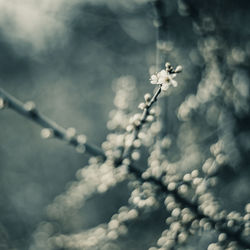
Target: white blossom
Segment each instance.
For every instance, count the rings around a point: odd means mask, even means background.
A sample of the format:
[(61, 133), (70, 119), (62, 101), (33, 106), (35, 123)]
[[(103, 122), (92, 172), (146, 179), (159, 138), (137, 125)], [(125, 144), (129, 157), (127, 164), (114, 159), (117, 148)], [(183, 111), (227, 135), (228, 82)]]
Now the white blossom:
[(174, 70), (167, 62), (166, 65), (166, 69), (164, 69), (157, 73), (152, 75), (150, 79), (151, 84), (156, 84), (161, 85), (161, 89), (165, 91), (171, 86), (176, 87), (178, 86), (178, 82), (173, 79), (176, 77), (176, 73), (182, 72), (181, 71), (181, 66), (176, 66), (178, 67)]

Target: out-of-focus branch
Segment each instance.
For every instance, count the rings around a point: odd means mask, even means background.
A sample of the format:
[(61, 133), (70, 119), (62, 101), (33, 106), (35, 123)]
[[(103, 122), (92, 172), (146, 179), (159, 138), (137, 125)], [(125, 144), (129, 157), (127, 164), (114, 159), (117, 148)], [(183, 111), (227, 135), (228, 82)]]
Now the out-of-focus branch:
[(212, 228), (222, 233), (226, 233), (229, 239), (233, 241), (236, 241), (238, 245), (242, 247), (244, 249), (248, 249), (250, 246), (250, 242), (241, 237), (241, 231), (237, 232), (233, 231), (226, 225), (223, 224), (225, 224), (223, 220), (216, 220), (206, 215), (199, 210), (199, 205), (184, 198), (180, 195), (176, 189), (174, 190), (170, 190), (162, 181), (157, 179), (153, 177), (151, 177), (145, 180), (142, 176), (142, 171), (137, 169), (132, 166), (130, 168), (130, 172), (131, 172), (136, 175), (137, 178), (143, 182), (145, 182), (146, 181), (156, 185), (159, 189), (163, 193), (172, 195), (175, 198), (176, 202), (180, 204), (182, 208), (188, 208), (194, 213), (195, 217), (195, 219), (205, 219), (211, 224)]
[(50, 133), (54, 137), (61, 140), (65, 141), (71, 145), (75, 147), (80, 149), (79, 152), (86, 152), (92, 155), (96, 156), (100, 156), (104, 158), (106, 157), (103, 151), (97, 147), (86, 142), (86, 135), (76, 135), (74, 129), (66, 129), (59, 125), (55, 122), (39, 112), (36, 108), (34, 103), (32, 102), (23, 103), (2, 89), (0, 87), (0, 97), (2, 100), (2, 106), (6, 106), (11, 109), (15, 111), (21, 115), (31, 120), (46, 129), (47, 129), (47, 133), (45, 130), (45, 137), (49, 137)]

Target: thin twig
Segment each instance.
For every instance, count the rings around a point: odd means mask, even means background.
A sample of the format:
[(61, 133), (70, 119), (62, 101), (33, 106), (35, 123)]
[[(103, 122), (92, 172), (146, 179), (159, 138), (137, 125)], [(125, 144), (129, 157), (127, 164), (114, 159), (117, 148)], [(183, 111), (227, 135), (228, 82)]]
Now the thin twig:
[[(132, 141), (133, 142), (137, 139), (138, 139), (138, 135), (143, 125), (146, 121), (149, 114), (149, 112), (154, 103), (158, 100), (157, 99), (161, 92), (161, 84), (159, 87), (149, 102), (148, 102), (143, 110), (143, 112), (139, 121), (138, 124), (135, 124)], [(132, 142), (131, 145), (125, 149), (125, 150), (123, 154), (123, 159), (130, 156), (132, 151), (133, 151), (134, 147), (133, 143)]]
[(88, 143), (87, 142), (83, 143), (79, 141), (77, 135), (74, 135), (69, 138), (68, 134), (66, 129), (59, 125), (55, 122), (39, 112), (35, 107), (27, 107), (27, 105), (14, 97), (2, 89), (0, 87), (0, 96), (3, 100), (6, 106), (20, 114), (25, 117), (31, 120), (44, 128), (50, 129), (53, 133), (53, 136), (58, 139), (65, 141), (71, 145), (75, 147), (81, 146), (85, 146), (85, 150), (91, 155), (96, 156), (100, 156), (104, 158), (105, 158), (105, 155), (103, 151), (97, 147)]

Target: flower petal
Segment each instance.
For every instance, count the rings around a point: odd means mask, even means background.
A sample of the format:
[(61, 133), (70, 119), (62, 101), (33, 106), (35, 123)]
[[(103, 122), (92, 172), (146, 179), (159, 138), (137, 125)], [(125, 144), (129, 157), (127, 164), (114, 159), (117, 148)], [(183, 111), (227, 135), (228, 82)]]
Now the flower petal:
[(163, 83), (161, 88), (164, 92), (165, 91), (169, 88), (169, 84), (168, 83), (164, 83), (164, 85)]
[(178, 82), (174, 80), (171, 80), (171, 83), (173, 87), (177, 87), (178, 86)]

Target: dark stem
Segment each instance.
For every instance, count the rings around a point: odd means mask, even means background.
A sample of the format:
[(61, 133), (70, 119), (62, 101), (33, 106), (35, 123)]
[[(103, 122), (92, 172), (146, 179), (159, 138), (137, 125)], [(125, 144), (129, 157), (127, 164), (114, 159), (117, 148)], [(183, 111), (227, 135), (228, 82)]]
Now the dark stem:
[[(138, 135), (143, 125), (146, 121), (149, 114), (149, 112), (153, 105), (157, 100), (157, 99), (161, 92), (161, 84), (149, 102), (147, 103), (145, 108), (144, 109), (138, 124), (134, 126), (133, 137), (132, 141), (134, 142), (137, 138), (138, 140)], [(126, 148), (123, 154), (122, 159), (124, 159), (131, 156), (131, 154), (134, 148), (133, 143), (128, 147)]]

